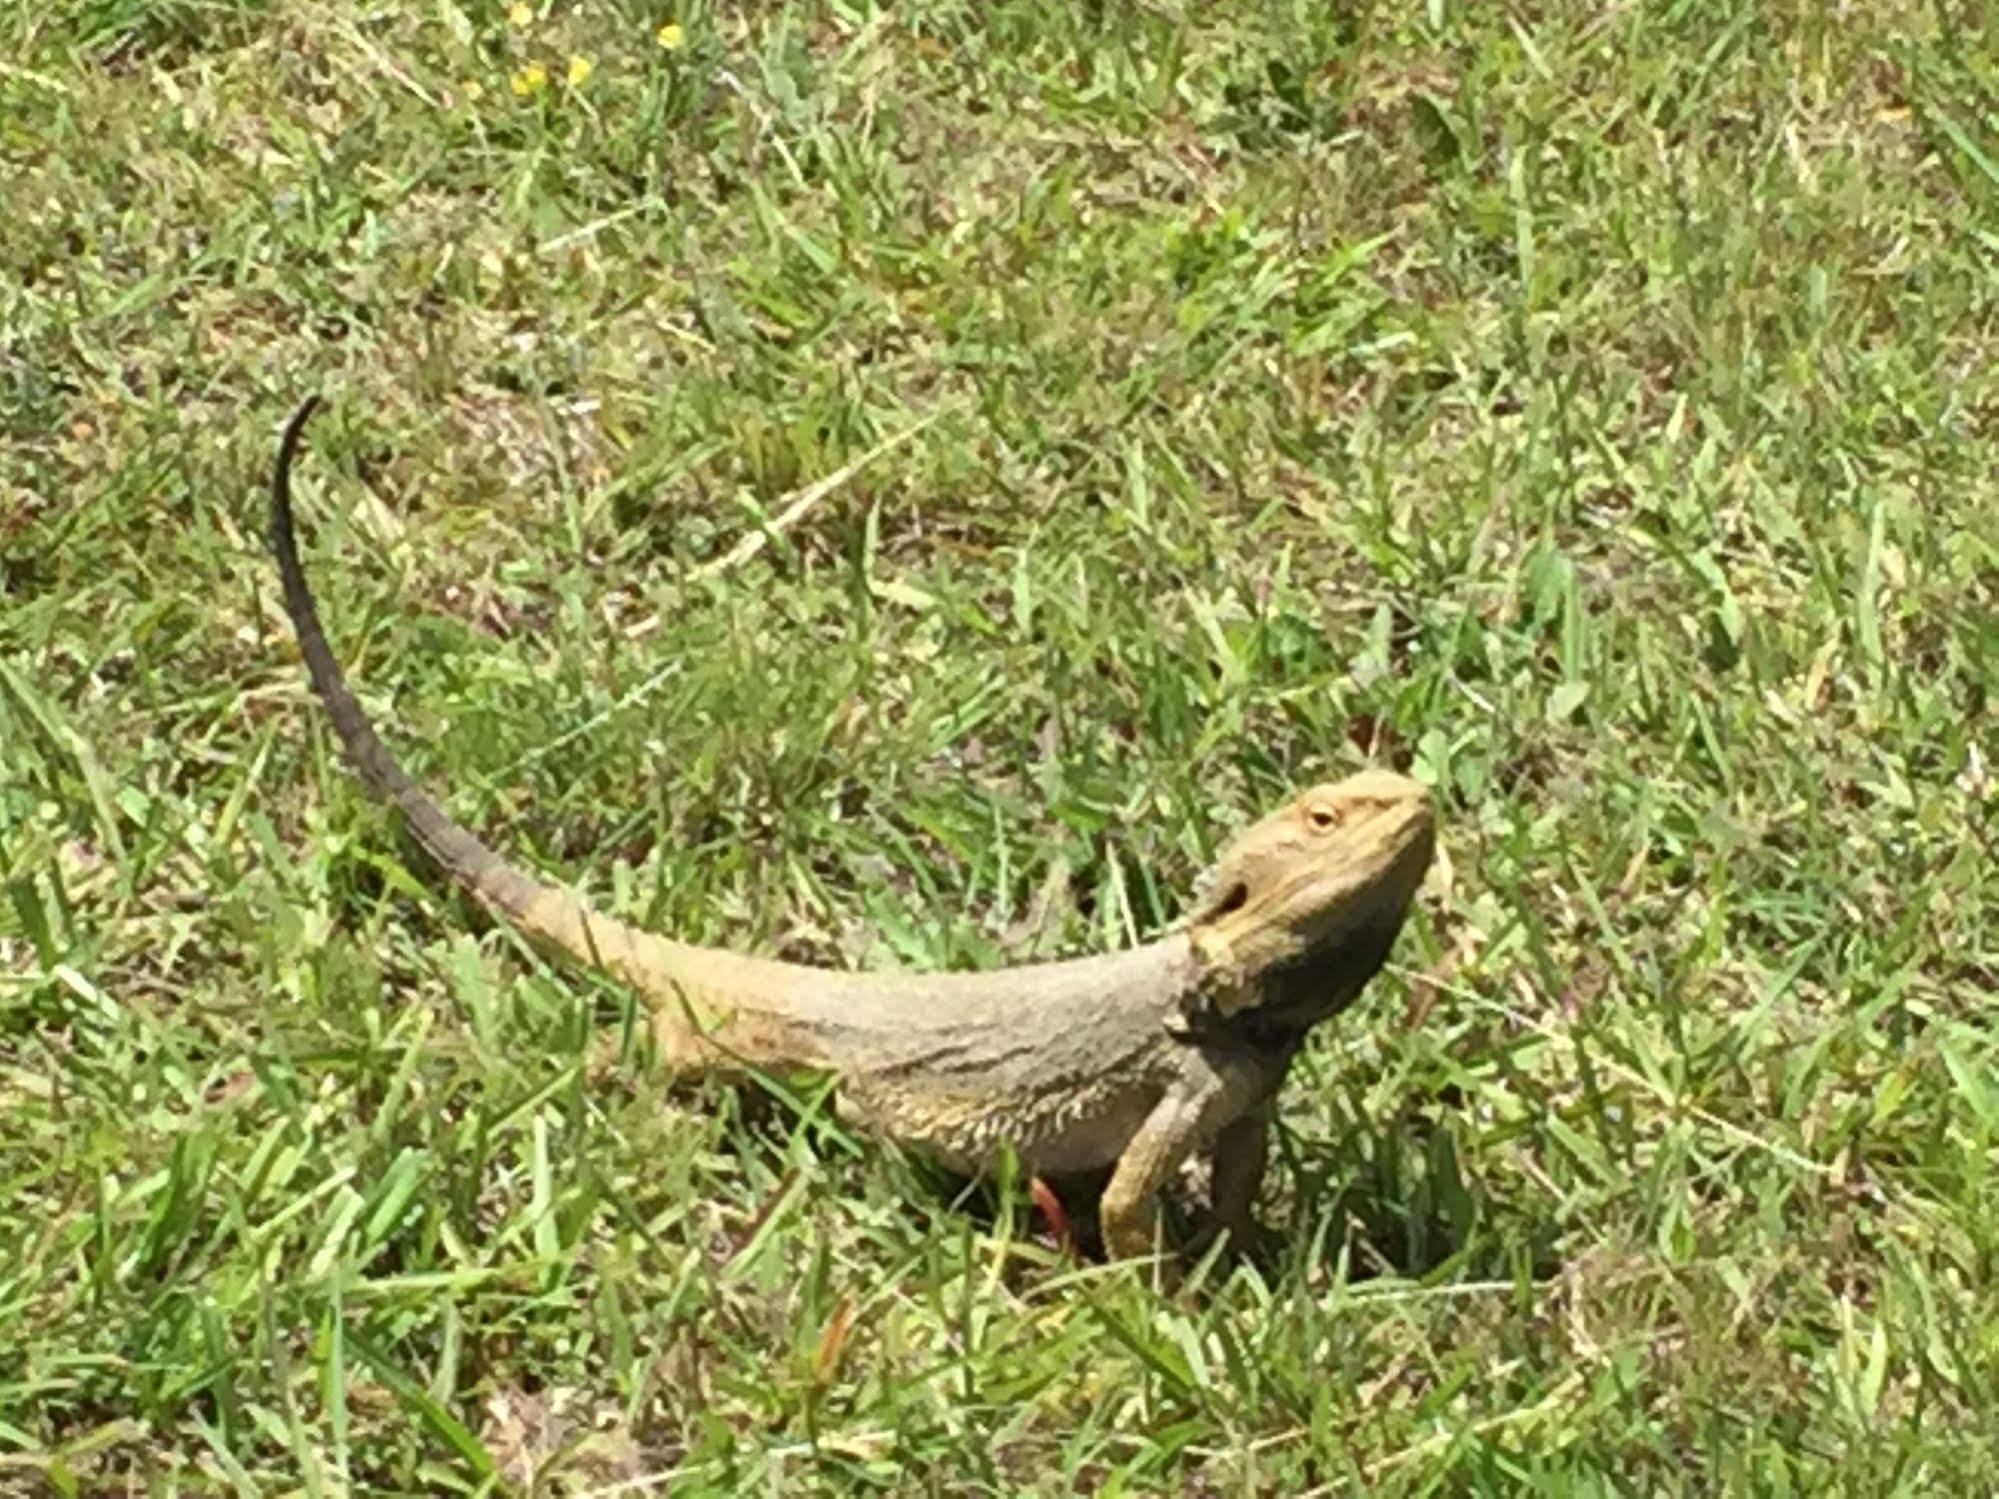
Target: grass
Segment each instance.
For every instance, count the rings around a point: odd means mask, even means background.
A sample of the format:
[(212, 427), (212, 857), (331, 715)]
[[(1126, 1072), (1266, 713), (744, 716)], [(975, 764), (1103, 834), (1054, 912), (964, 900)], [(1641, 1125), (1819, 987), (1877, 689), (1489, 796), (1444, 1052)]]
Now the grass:
[[(0, 441), (0, 1486), (58, 1492), (486, 1492), (537, 1472), (550, 1491), (1980, 1493), (1999, 1485), (1999, 876), (1992, 839), (1998, 672), (1999, 48), (1973, 7), (1684, 1), (1671, 5), (969, 4), (376, 4), (92, 0), (0, 16)], [(1363, 1006), (1328, 1028), (1290, 1081), (1266, 1214), (1288, 1246), (1270, 1272), (1215, 1270), (1182, 1296), (1056, 1255), (1011, 1187), (984, 1210), (798, 1100), (669, 1090), (641, 1064), (616, 987), (538, 959), (448, 895), (348, 776), (308, 695), (261, 545), (261, 495), (282, 415), (309, 388), (328, 393), (300, 479), (309, 555), (337, 646), (392, 739), (457, 814), (628, 915), (698, 937), (840, 963), (986, 964), (1020, 956), (1016, 922), (1048, 890), (1047, 951), (1125, 944), (1169, 918), (1216, 842), (1298, 782), (1378, 759), (1414, 768), (1441, 796), (1450, 864)]]

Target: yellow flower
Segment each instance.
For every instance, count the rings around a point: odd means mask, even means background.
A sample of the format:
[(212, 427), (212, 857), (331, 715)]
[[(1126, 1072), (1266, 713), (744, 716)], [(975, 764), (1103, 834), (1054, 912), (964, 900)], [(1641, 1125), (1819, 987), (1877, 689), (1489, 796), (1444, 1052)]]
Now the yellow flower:
[(660, 26), (656, 34), (656, 41), (660, 47), (670, 50), (677, 49), (684, 44), (685, 34), (683, 26), (676, 22), (669, 22)]
[(481, 82), (476, 79), (467, 79), (462, 87), (465, 98), (469, 101), (476, 101), (484, 95), (485, 90)]
[(529, 63), (509, 77), (509, 85), (513, 93), (522, 97), (538, 92), (547, 85), (547, 69), (540, 61)]
[(593, 70), (593, 64), (587, 57), (574, 53), (569, 59), (567, 71), (567, 81), (571, 87), (581, 86), (588, 78)]
[(508, 20), (515, 28), (526, 28), (533, 19), (532, 7), (523, 0), (516, 0), (508, 9)]

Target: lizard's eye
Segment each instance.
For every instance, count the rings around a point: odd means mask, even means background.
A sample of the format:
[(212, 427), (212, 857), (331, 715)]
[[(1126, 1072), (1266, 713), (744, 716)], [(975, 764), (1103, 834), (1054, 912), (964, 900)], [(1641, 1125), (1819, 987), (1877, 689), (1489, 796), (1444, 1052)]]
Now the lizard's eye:
[(1313, 829), (1317, 831), (1329, 831), (1337, 827), (1341, 820), (1340, 811), (1335, 807), (1325, 803), (1315, 803), (1308, 809), (1307, 817)]

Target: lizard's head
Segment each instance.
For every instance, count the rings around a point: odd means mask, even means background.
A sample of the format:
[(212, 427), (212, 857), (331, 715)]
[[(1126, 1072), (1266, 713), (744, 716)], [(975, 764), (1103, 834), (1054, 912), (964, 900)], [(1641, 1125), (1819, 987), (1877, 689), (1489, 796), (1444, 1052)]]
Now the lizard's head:
[(1433, 855), (1435, 836), (1431, 799), (1422, 784), (1391, 772), (1372, 770), (1308, 789), (1283, 808), (1254, 824), (1227, 845), (1202, 883), (1201, 895), (1182, 922), (1207, 978), (1187, 1020), (1209, 1026), (1253, 1009), (1278, 1028), (1301, 1029), (1348, 1002), (1384, 960)]

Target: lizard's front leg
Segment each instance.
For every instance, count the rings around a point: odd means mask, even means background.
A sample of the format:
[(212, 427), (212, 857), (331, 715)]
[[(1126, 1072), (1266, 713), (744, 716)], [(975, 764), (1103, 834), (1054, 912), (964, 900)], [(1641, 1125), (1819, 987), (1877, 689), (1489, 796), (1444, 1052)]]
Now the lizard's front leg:
[(1225, 1230), (1230, 1238), (1229, 1252), (1240, 1253), (1250, 1248), (1256, 1228), (1253, 1211), (1267, 1168), (1272, 1105), (1268, 1099), (1225, 1126), (1217, 1137), (1212, 1152), (1211, 1197), (1211, 1228), (1208, 1237)]
[(1261, 1103), (1268, 1089), (1261, 1070), (1246, 1057), (1188, 1047), (1180, 1071), (1123, 1150), (1100, 1202), (1100, 1224), (1106, 1256), (1119, 1259), (1143, 1256), (1152, 1248), (1157, 1225), (1157, 1192), (1189, 1155)]

